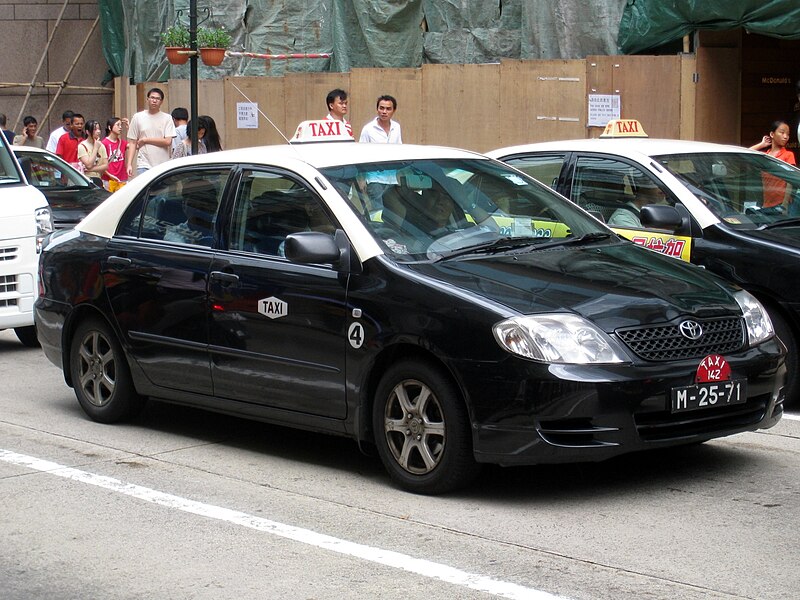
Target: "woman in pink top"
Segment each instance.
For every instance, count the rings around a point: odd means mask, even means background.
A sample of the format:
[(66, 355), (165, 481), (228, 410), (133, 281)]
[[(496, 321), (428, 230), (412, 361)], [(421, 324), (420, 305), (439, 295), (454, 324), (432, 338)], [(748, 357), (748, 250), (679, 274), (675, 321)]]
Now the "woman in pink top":
[(108, 168), (103, 177), (105, 187), (112, 193), (124, 185), (127, 181), (128, 177), (125, 162), (125, 158), (127, 145), (127, 141), (122, 134), (123, 127), (127, 127), (128, 121), (126, 118), (111, 117), (107, 122), (106, 131), (106, 137), (101, 141), (106, 148), (108, 156)]

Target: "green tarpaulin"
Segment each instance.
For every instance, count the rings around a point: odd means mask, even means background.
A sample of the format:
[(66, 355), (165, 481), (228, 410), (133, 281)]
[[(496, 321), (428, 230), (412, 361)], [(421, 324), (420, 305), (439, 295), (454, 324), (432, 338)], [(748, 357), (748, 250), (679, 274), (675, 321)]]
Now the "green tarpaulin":
[[(252, 58), (229, 58), (219, 67), (200, 66), (200, 77), (282, 75), (288, 72), (317, 71), (343, 71), (363, 67), (418, 67), (424, 63), (483, 63), (509, 59), (572, 59), (595, 55), (641, 52), (677, 39), (699, 28), (727, 29), (740, 27), (769, 36), (800, 39), (800, 0), (523, 0), (291, 0), (199, 0), (199, 20), (208, 26), (224, 26), (234, 37), (233, 49), (265, 54), (332, 53), (332, 59), (265, 60)], [(171, 66), (166, 62), (159, 34), (178, 19), (188, 25), (189, 0), (99, 0), (104, 53), (111, 73), (132, 78), (136, 82), (189, 77), (189, 66)]]
[(800, 0), (687, 0), (667, 2), (660, 0), (628, 0), (619, 27), (618, 43), (622, 52), (628, 54), (642, 52), (680, 38), (698, 29), (721, 30), (743, 28), (748, 32), (786, 39), (800, 39)]

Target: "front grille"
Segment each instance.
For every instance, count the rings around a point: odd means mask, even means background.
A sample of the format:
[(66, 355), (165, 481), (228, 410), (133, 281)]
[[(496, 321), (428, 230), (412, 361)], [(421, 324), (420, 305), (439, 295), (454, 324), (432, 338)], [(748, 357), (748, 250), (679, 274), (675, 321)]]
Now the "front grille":
[(0, 277), (0, 308), (10, 307), (19, 305), (17, 298), (3, 298), (1, 297), (7, 294), (14, 294), (17, 290), (17, 275), (4, 275)]
[(699, 358), (712, 354), (724, 354), (737, 351), (742, 348), (745, 342), (744, 322), (739, 316), (730, 318), (704, 319), (693, 319), (702, 326), (703, 334), (698, 340), (692, 340), (684, 336), (679, 329), (679, 323), (623, 329), (615, 330), (617, 335), (633, 353), (644, 360), (655, 361), (666, 361)]
[(16, 247), (6, 247), (0, 248), (0, 262), (8, 261), (16, 259), (20, 248)]

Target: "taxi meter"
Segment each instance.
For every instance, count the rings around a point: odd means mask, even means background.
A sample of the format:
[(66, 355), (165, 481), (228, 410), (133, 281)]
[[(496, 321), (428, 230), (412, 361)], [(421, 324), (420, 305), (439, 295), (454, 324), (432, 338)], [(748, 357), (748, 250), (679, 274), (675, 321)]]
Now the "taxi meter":
[(295, 133), (290, 142), (294, 144), (303, 143), (334, 142), (338, 142), (345, 141), (354, 142), (351, 123), (329, 119), (323, 119), (321, 120), (309, 120), (301, 122), (298, 126)]

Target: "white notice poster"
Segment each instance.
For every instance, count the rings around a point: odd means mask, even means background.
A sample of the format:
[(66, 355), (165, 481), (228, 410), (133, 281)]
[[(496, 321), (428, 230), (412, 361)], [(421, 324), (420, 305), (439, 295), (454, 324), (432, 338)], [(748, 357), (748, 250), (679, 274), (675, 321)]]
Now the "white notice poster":
[(610, 120), (616, 119), (620, 119), (620, 95), (589, 94), (588, 99), (588, 117), (587, 126), (605, 127)]
[(258, 103), (242, 102), (237, 102), (237, 128), (242, 129), (258, 129)]

